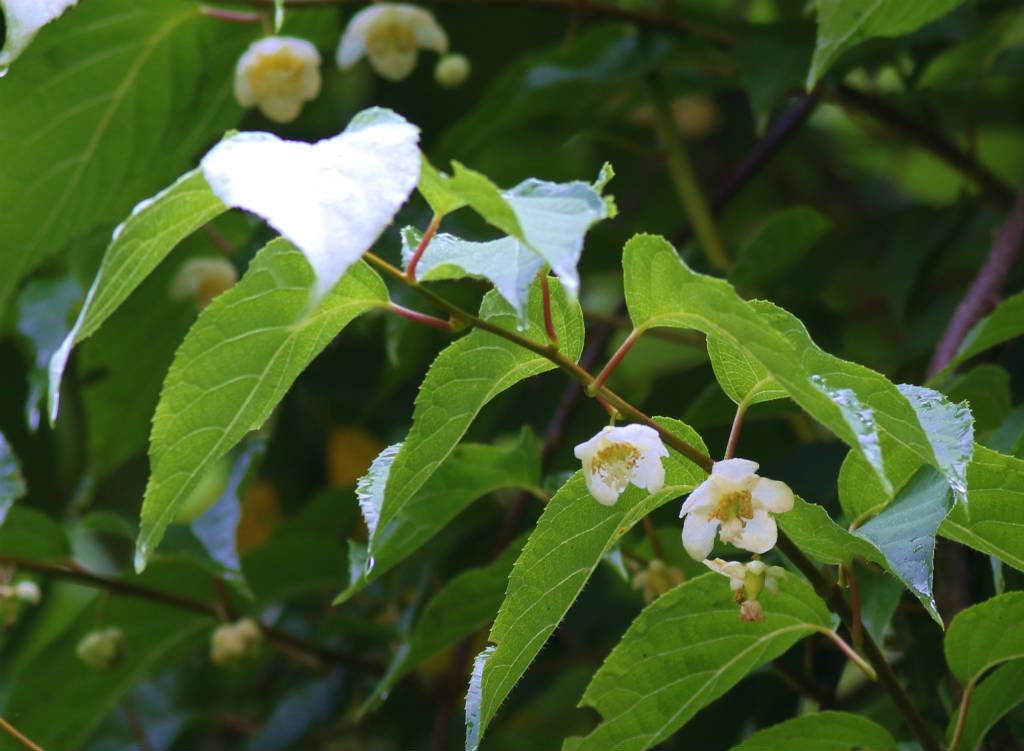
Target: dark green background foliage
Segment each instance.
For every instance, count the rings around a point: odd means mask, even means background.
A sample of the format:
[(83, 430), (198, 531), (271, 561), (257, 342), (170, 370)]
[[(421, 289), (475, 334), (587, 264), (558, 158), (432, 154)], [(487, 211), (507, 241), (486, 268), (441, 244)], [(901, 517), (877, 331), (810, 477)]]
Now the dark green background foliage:
[[(32, 579), (43, 598), (0, 625), (0, 715), (46, 749), (209, 748), (272, 749), (539, 748), (886, 748), (916, 741), (882, 687), (865, 679), (824, 636), (839, 624), (795, 568), (773, 549), (765, 560), (792, 569), (782, 593), (765, 596), (766, 623), (740, 623), (724, 583), (681, 550), (677, 504), (707, 474), (673, 451), (665, 490), (649, 495), (631, 487), (610, 510), (587, 494), (571, 449), (605, 425), (607, 413), (546, 359), (484, 331), (450, 334), (386, 313), (386, 299), (441, 318), (446, 313), (359, 263), (307, 319), (311, 272), (302, 256), (255, 216), (225, 211), (197, 172), (127, 228), (137, 278), (71, 352), (57, 422), (47, 423), (47, 363), (76, 319), (115, 228), (137, 204), (185, 175), (228, 130), (264, 130), (312, 142), (341, 132), (355, 113), (377, 104), (419, 126), (423, 154), (447, 174), (454, 159), (506, 189), (528, 179), (589, 182), (610, 162), (616, 213), (586, 234), (579, 308), (551, 282), (561, 351), (596, 374), (633, 326), (650, 329), (608, 380), (609, 387), (686, 442), (721, 458), (739, 401), (749, 403), (737, 452), (800, 496), (779, 527), (818, 565), (852, 569), (865, 631), (884, 647), (927, 729), (944, 743), (954, 736), (962, 687), (975, 690), (958, 747), (1019, 748), (1024, 742), (1021, 622), (1024, 550), (1024, 264), (996, 271), (967, 343), (932, 362), (957, 308), (991, 252), (1024, 181), (1024, 11), (1017, 0), (668, 0), (427, 2), (473, 71), (458, 89), (437, 86), (431, 52), (398, 84), (376, 77), (365, 61), (345, 72), (333, 65), (335, 47), (356, 3), (289, 3), (282, 33), (312, 40), (324, 60), (322, 93), (285, 126), (239, 106), (232, 93), (234, 66), (261, 24), (225, 22), (190, 0), (83, 0), (41, 31), (0, 80), (0, 581)], [(208, 420), (223, 428), (217, 407), (184, 421), (193, 397), (160, 401), (163, 380), (207, 390), (290, 346), (300, 351), (230, 434), (233, 450), (201, 457), (222, 476), (207, 513), (164, 526), (140, 508), (150, 477), (149, 438), (157, 451)], [(711, 264), (677, 193), (671, 151), (656, 133), (660, 109), (687, 152), (731, 261)], [(224, 255), (244, 278), (197, 321), (196, 305), (168, 294), (184, 260)], [(517, 331), (518, 317), (483, 281), (440, 272), (429, 289), (498, 326)], [(219, 621), (248, 615), (271, 627), (258, 655), (227, 669), (209, 661), (209, 636)], [(212, 342), (233, 338), (217, 312), (244, 302), (270, 334), (211, 372), (196, 364)], [(125, 654), (107, 671), (90, 670), (74, 654), (84, 634), (113, 625), (124, 630)], [(688, 581), (648, 606), (629, 578), (655, 555), (683, 571)], [(426, 229), (432, 210), (415, 192), (372, 251), (401, 266), (402, 226)], [(475, 204), (446, 215), (441, 231), (473, 242), (500, 238), (495, 217)], [(521, 335), (545, 344), (539, 285), (534, 285)], [(366, 528), (355, 485), (384, 447), (406, 441), (380, 456), (360, 490), (383, 520)], [(480, 377), (479, 392), (449, 386), (467, 371)], [(134, 574), (140, 522), (149, 567)], [(272, 1), (217, 6), (273, 14)], [(174, 461), (193, 463), (193, 442)]]

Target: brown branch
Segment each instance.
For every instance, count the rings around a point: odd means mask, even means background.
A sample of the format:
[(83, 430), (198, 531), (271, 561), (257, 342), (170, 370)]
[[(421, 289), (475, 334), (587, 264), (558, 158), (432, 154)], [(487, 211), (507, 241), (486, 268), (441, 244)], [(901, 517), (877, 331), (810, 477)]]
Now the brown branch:
[[(721, 29), (696, 22), (645, 11), (621, 7), (610, 3), (585, 0), (421, 0), (419, 4), (434, 7), (484, 7), (500, 5), (558, 10), (579, 17), (632, 22), (643, 27), (680, 34), (702, 36), (722, 47), (731, 47), (736, 41), (733, 35)], [(332, 7), (365, 5), (367, 0), (286, 0), (286, 6), (295, 9), (331, 6)], [(258, 7), (273, 7), (275, 0), (222, 0), (222, 2), (240, 4)]]
[(1000, 205), (1007, 206), (1014, 200), (1014, 191), (1002, 179), (992, 172), (969, 153), (962, 150), (944, 135), (927, 124), (918, 121), (892, 106), (882, 98), (865, 93), (847, 85), (841, 85), (829, 95), (843, 106), (869, 115), (882, 123), (898, 134), (913, 141), (973, 181), (983, 192)]
[(935, 375), (950, 363), (970, 330), (979, 319), (991, 311), (997, 303), (1000, 290), (1024, 238), (1024, 189), (1018, 195), (997, 237), (990, 253), (954, 314), (939, 342), (928, 370), (929, 377)]
[(0, 716), (0, 730), (2, 730), (20, 745), (29, 751), (43, 751), (43, 749)]

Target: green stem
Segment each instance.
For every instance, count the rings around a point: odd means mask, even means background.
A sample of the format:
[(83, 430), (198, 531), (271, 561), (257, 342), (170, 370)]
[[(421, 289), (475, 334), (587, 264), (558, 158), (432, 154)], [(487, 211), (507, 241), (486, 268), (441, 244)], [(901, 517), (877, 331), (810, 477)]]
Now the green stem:
[[(866, 630), (863, 634), (863, 650), (868, 662), (875, 670), (878, 682), (889, 694), (898, 710), (924, 751), (941, 751), (941, 747), (897, 678), (892, 668), (879, 647)], [(836, 613), (848, 630), (852, 631), (854, 624), (853, 613), (840, 588), (833, 582), (826, 579), (818, 569), (780, 529), (778, 536), (777, 547), (801, 572), (832, 611)]]
[(949, 751), (956, 751), (957, 747), (961, 740), (964, 730), (971, 697), (975, 684), (972, 679), (964, 689), (958, 713), (957, 721), (953, 736), (948, 747)]
[(870, 679), (873, 681), (878, 681), (876, 671), (869, 665), (840, 637), (833, 631), (825, 627), (818, 627), (816, 630), (825, 636), (831, 641)]
[(692, 225), (699, 244), (709, 263), (718, 270), (727, 271), (732, 265), (699, 183), (685, 145), (677, 132), (668, 106), (666, 93), (660, 79), (655, 73), (645, 77), (645, 89), (653, 110), (655, 131), (666, 158), (670, 176), (683, 208)]
[[(550, 361), (577, 380), (586, 389), (595, 381), (594, 377), (575, 362), (567, 357), (551, 344), (543, 344), (467, 312), (431, 291), (418, 282), (407, 277), (401, 270), (372, 253), (366, 252), (363, 257), (369, 264), (401, 284), (413, 290), (449, 314), (455, 321), (489, 332), (516, 344)], [(592, 395), (600, 397), (625, 417), (648, 426), (657, 431), (666, 444), (710, 473), (713, 460), (697, 448), (677, 437), (645, 414), (603, 385)]]

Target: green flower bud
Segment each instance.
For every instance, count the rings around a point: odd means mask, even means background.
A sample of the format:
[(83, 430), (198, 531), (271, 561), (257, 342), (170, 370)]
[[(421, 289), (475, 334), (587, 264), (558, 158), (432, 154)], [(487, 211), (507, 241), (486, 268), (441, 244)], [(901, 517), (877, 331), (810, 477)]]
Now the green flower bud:
[(446, 88), (454, 88), (460, 86), (469, 76), (471, 69), (470, 62), (466, 56), (456, 53), (451, 53), (440, 58), (435, 68), (435, 78), (439, 85)]

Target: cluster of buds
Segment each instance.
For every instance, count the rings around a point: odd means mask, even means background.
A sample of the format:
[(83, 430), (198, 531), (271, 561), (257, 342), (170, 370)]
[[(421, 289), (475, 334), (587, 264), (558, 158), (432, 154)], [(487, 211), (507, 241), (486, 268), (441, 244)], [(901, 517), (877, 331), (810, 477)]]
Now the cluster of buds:
[(243, 618), (233, 623), (223, 624), (216, 628), (211, 635), (210, 658), (216, 664), (224, 666), (238, 663), (247, 658), (256, 655), (263, 637), (259, 625), (252, 618)]
[(645, 602), (649, 604), (656, 598), (685, 581), (685, 576), (681, 570), (673, 566), (668, 565), (660, 559), (654, 558), (649, 563), (647, 567), (634, 575), (631, 583), (633, 588), (642, 591)]
[[(763, 588), (774, 592), (785, 572), (777, 566), (767, 566), (758, 559), (745, 564), (718, 559), (708, 560), (717, 535), (724, 542), (756, 554), (762, 554), (773, 548), (779, 535), (774, 515), (792, 510), (795, 500), (792, 491), (785, 483), (760, 477), (756, 472), (759, 465), (751, 460), (733, 458), (714, 463), (709, 477), (691, 493), (681, 508), (683, 545), (689, 555), (712, 569), (729, 577), (735, 599), (741, 603), (741, 619), (748, 621), (764, 620), (763, 610), (757, 599)], [(590, 440), (575, 447), (575, 455), (582, 461), (585, 480), (590, 493), (600, 503), (613, 506), (629, 483), (655, 493), (664, 486), (665, 472), (661, 460), (669, 455), (656, 431), (648, 426), (634, 424), (621, 427), (606, 427)], [(653, 596), (647, 597), (647, 586), (656, 580), (653, 569), (637, 576), (646, 576), (641, 583), (648, 601), (661, 592), (652, 588)]]
[(0, 625), (6, 626), (15, 622), (24, 603), (37, 604), (41, 598), (41, 594), (37, 585), (33, 581), (24, 580), (13, 584), (0, 584)]
[(116, 627), (108, 627), (108, 628), (91, 631), (82, 638), (77, 645), (75, 651), (77, 657), (88, 666), (97, 670), (107, 670), (117, 663), (124, 651), (124, 636), (122, 630)]
[[(470, 74), (470, 63), (464, 55), (448, 53), (448, 36), (431, 13), (415, 5), (383, 2), (373, 4), (355, 14), (344, 31), (335, 55), (339, 69), (348, 70), (365, 56), (376, 73), (389, 81), (401, 81), (410, 75), (416, 66), (420, 49), (434, 51), (441, 56), (435, 70), (435, 78), (440, 85), (449, 88), (459, 86)], [(286, 124), (298, 117), (304, 103), (315, 98), (321, 89), (320, 54), (310, 42), (295, 37), (270, 36), (253, 43), (237, 62), (234, 90), (237, 100), (245, 107), (258, 107), (267, 118)]]

